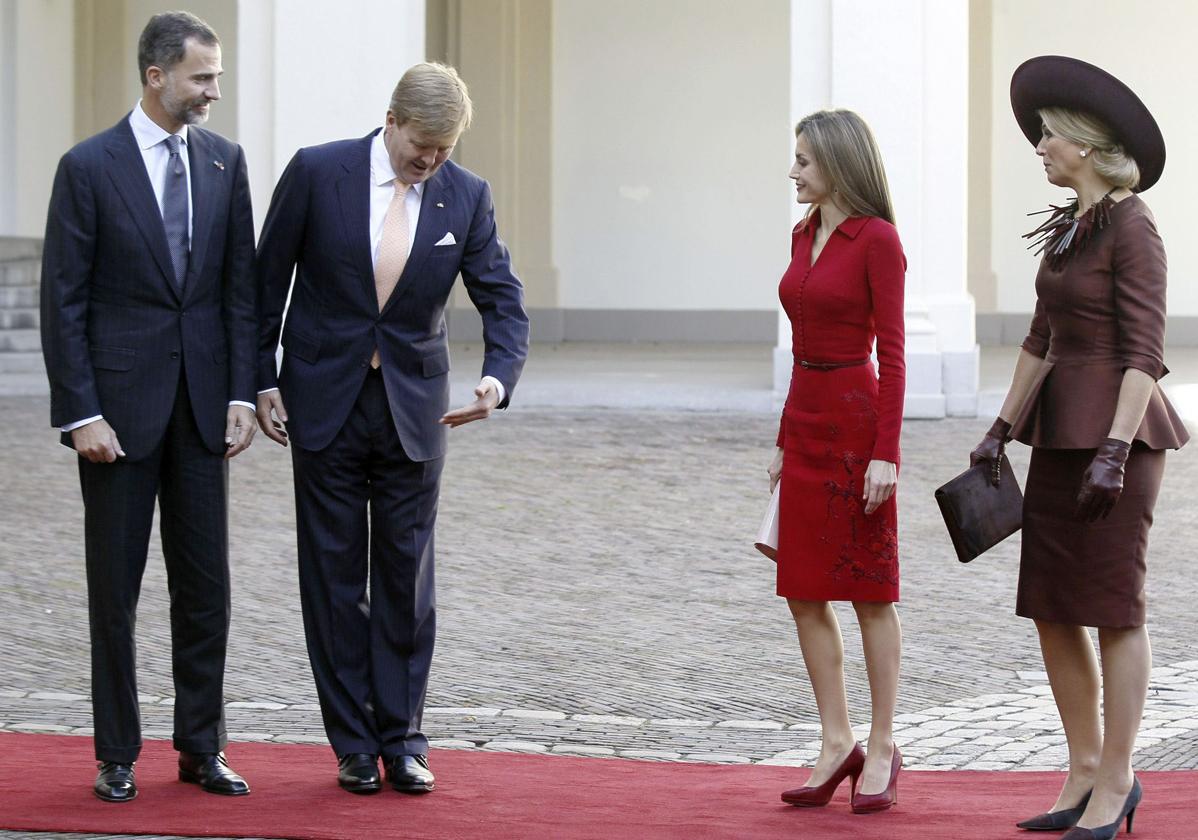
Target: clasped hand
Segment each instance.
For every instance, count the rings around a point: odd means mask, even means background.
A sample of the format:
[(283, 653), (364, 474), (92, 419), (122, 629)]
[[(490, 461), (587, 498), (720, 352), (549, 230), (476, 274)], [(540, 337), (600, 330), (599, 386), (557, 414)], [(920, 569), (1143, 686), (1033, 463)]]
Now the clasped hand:
[(104, 419), (99, 419), (70, 431), (73, 446), (80, 456), (93, 463), (113, 463), (119, 456), (124, 458), (125, 454), (114, 430)]
[(1124, 482), (1125, 465), (1130, 452), (1130, 443), (1108, 437), (1099, 446), (1093, 459), (1084, 474), (1077, 499), (1077, 516), (1089, 523), (1107, 517), (1121, 496)]
[[(892, 462), (872, 459), (867, 466), (864, 477), (862, 499), (865, 504), (864, 511), (866, 515), (872, 514), (875, 510), (893, 496), (897, 486), (897, 466)], [(770, 491), (773, 492), (781, 477), (784, 457), (782, 448), (778, 448), (772, 461), (767, 470), (770, 481)]]
[(970, 453), (970, 467), (975, 466), (981, 463), (989, 463), (989, 478), (991, 485), (998, 487), (1001, 477), (1001, 463), (1005, 448), (1011, 428), (1011, 424), (997, 417), (983, 438)]

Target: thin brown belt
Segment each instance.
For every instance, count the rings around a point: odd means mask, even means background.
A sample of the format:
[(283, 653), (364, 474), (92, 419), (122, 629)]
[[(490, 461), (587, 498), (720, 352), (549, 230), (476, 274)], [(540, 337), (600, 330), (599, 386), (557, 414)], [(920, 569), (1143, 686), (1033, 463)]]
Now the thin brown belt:
[(865, 364), (869, 362), (869, 358), (864, 359), (844, 362), (816, 362), (805, 360), (800, 360), (799, 365), (805, 369), (819, 370), (824, 371), (857, 366)]

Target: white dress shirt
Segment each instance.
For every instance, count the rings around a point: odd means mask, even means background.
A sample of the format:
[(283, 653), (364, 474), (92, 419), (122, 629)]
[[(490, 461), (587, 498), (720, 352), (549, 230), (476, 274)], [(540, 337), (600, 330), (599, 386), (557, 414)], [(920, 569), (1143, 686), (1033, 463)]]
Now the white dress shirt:
[[(139, 148), (153, 189), (160, 213), (163, 213), (164, 183), (170, 153), (165, 141), (169, 134), (146, 114), (140, 99), (129, 116), (129, 124)], [(180, 156), (184, 166), (188, 185), (188, 241), (190, 246), (194, 213), (190, 182), (190, 165), (187, 150), (188, 125), (183, 125), (177, 133), (181, 141)], [(61, 431), (68, 432), (101, 419), (103, 414), (62, 426)], [(252, 410), (257, 407), (245, 401), (232, 400), (228, 404), (248, 407)]]
[[(376, 265), (386, 214), (394, 195), (396, 175), (383, 136), (384, 132), (380, 131), (372, 139), (370, 150), (370, 235), (372, 266)], [(405, 208), (408, 216), (409, 254), (414, 243), (418, 226), (425, 183), (421, 182), (410, 186), (405, 195)], [(489, 382), (494, 385), (501, 404), (505, 396), (505, 388), (499, 380), (491, 376), (484, 376), (479, 383)], [(272, 388), (258, 392), (265, 393), (278, 389)]]
[[(166, 140), (169, 135), (164, 129), (152, 121), (143, 109), (140, 100), (129, 116), (129, 123), (141, 153), (161, 214), (163, 210), (165, 178), (170, 155)], [(181, 139), (180, 156), (184, 166), (187, 186), (188, 208), (188, 241), (190, 245), (194, 212), (190, 184), (190, 164), (187, 150), (188, 142), (188, 126), (184, 124), (176, 134)]]

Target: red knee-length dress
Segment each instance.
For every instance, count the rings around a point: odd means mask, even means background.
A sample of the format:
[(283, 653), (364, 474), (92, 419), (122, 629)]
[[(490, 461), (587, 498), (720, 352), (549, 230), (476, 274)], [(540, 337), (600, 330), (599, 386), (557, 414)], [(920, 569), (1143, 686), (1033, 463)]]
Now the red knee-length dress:
[[(792, 233), (792, 262), (780, 282), (779, 297), (792, 325), (794, 368), (776, 444), (784, 450), (779, 505), (779, 540), (777, 556), (777, 594), (791, 599), (893, 602), (899, 599), (897, 504), (894, 496), (866, 517), (862, 497), (866, 466), (874, 459), (898, 463), (905, 382), (904, 341), (904, 282), (906, 262), (895, 226), (877, 217), (847, 217), (829, 237), (813, 266), (811, 260), (813, 240), (820, 221), (818, 209)], [(878, 371), (869, 360), (876, 336)]]

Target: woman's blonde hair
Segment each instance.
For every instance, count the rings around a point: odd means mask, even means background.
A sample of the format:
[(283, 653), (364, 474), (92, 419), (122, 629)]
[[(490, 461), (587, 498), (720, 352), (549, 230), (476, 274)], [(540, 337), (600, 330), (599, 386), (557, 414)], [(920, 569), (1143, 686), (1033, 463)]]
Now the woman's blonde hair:
[(875, 216), (893, 224), (895, 220), (888, 182), (877, 143), (871, 130), (861, 117), (849, 109), (821, 110), (804, 117), (795, 128), (796, 139), (801, 135), (806, 138), (814, 160), (834, 194), (834, 203), (851, 216)]
[(468, 128), (472, 119), (472, 105), (466, 85), (454, 68), (437, 62), (428, 62), (415, 65), (406, 71), (395, 88), (388, 109), (394, 114), (398, 125), (411, 123), (415, 129), (428, 137), (436, 139), (454, 137)]
[(1061, 107), (1054, 106), (1039, 109), (1038, 113), (1045, 127), (1053, 134), (1077, 145), (1090, 148), (1095, 173), (1113, 186), (1134, 189), (1140, 183), (1140, 170), (1135, 160), (1126, 151), (1106, 124), (1087, 113)]

